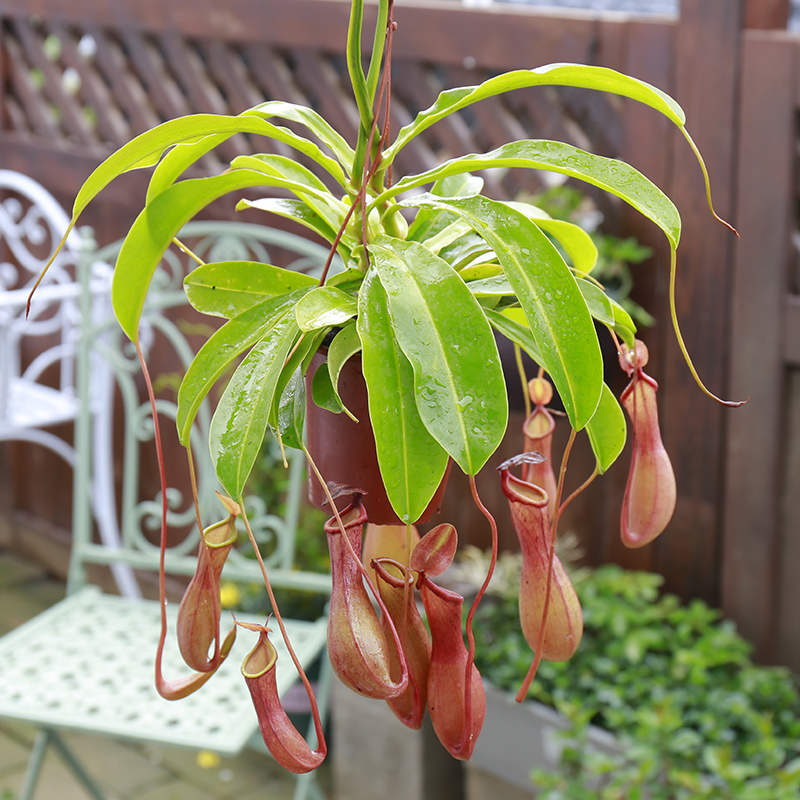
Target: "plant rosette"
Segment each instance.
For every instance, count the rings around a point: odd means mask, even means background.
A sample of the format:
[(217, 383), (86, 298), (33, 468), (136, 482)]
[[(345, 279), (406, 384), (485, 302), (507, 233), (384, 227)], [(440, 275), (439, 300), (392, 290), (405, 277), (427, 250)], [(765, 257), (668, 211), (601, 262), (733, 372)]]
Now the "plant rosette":
[[(455, 531), (438, 528), (411, 551), (412, 526), (429, 506), (451, 462), (469, 476), (473, 498), (489, 524), (496, 556), (497, 526), (479, 499), (474, 479), (496, 450), (506, 431), (509, 403), (494, 334), (528, 353), (555, 385), (573, 433), (587, 431), (600, 475), (618, 458), (627, 437), (624, 413), (605, 383), (597, 327), (611, 331), (631, 380), (625, 404), (633, 422), (634, 455), (623, 520), (627, 543), (638, 547), (658, 534), (670, 516), (670, 468), (658, 434), (654, 382), (641, 371), (645, 360), (631, 317), (592, 276), (598, 249), (579, 225), (553, 218), (534, 206), (484, 197), (478, 170), (511, 168), (555, 172), (613, 194), (651, 220), (668, 239), (673, 279), (682, 221), (673, 202), (643, 174), (621, 161), (592, 154), (567, 143), (536, 139), (510, 142), (490, 152), (464, 155), (393, 182), (392, 167), (405, 146), (439, 121), (484, 99), (521, 88), (576, 87), (611, 93), (646, 105), (675, 125), (694, 151), (708, 187), (706, 168), (685, 127), (685, 115), (673, 98), (644, 82), (606, 68), (562, 63), (497, 75), (476, 86), (448, 89), (392, 138), (390, 130), (391, 54), (395, 26), (392, 0), (379, 0), (371, 56), (363, 60), (364, 1), (352, 0), (345, 58), (361, 123), (356, 142), (348, 142), (315, 110), (280, 100), (264, 102), (236, 116), (197, 114), (169, 121), (133, 139), (96, 168), (76, 195), (71, 228), (91, 200), (121, 173), (154, 166), (143, 209), (128, 232), (115, 267), (111, 301), (120, 326), (138, 348), (140, 318), (154, 271), (184, 224), (218, 197), (258, 188), (270, 195), (236, 205), (291, 219), (330, 243), (330, 255), (318, 278), (251, 261), (202, 263), (185, 278), (185, 292), (196, 310), (226, 320), (202, 346), (184, 375), (178, 398), (177, 429), (186, 448), (198, 408), (218, 381), (233, 370), (213, 414), (209, 445), (219, 482), (236, 508), (268, 431), (284, 446), (303, 450), (335, 516), (326, 526), (334, 575), (330, 641), (337, 644), (333, 667), (349, 686), (391, 701), (413, 688), (409, 718), (418, 721), (427, 701), (440, 736), (454, 756), (468, 759), (483, 722), (482, 684), (477, 676), (471, 622), (485, 585), (469, 610), (464, 643), (459, 597), (432, 582), (455, 544)], [(336, 413), (356, 417), (339, 393), (341, 370), (359, 353), (368, 399), (359, 421), (372, 429), (380, 474), (391, 509), (404, 526), (409, 563), (384, 564), (384, 586), (370, 590), (381, 608), (380, 623), (361, 587), (362, 486), (320, 475), (305, 442), (306, 400)], [(531, 647), (559, 658), (572, 652), (580, 639), (580, 607), (551, 553), (545, 570), (536, 559), (556, 536), (562, 479), (555, 499), (506, 473), (517, 528), (531, 555), (529, 575), (544, 585), (521, 605)], [(266, 737), (288, 769), (309, 769), (324, 757), (324, 743), (313, 754), (281, 714), (280, 704), (271, 696), (256, 701)], [(219, 175), (187, 179), (183, 174), (216, 145), (239, 133), (265, 137), (297, 153), (295, 158), (270, 153), (239, 156)], [(415, 592), (419, 590), (435, 629), (431, 642), (420, 641), (413, 655), (405, 647)], [(266, 692), (273, 657), (264, 627), (251, 659), (265, 674), (247, 678), (252, 692)], [(324, 369), (316, 365), (308, 399), (305, 378), (325, 337), (330, 337)], [(698, 383), (678, 329), (672, 302), (676, 338)], [(393, 616), (382, 602), (381, 587), (399, 611)], [(216, 636), (214, 665), (228, 652)], [(335, 275), (330, 268), (336, 255), (345, 267)]]

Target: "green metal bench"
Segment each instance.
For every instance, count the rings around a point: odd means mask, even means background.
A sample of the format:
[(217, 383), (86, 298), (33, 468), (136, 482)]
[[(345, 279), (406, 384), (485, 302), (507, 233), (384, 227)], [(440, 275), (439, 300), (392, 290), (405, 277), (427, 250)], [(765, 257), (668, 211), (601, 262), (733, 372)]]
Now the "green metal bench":
[[(58, 732), (67, 730), (236, 755), (258, 734), (258, 724), (239, 666), (254, 641), (242, 630), (233, 651), (215, 676), (197, 694), (173, 703), (160, 698), (153, 685), (153, 666), (160, 627), (159, 602), (138, 597), (141, 578), (158, 570), (159, 496), (144, 497), (141, 476), (157, 471), (152, 455), (153, 422), (134, 353), (110, 314), (107, 296), (88, 291), (96, 265), (113, 263), (118, 244), (99, 250), (86, 246), (80, 269), (81, 330), (78, 342), (76, 385), (79, 411), (75, 427), (75, 463), (73, 537), (67, 599), (0, 639), (0, 718), (33, 723), (40, 728), (19, 800), (32, 798), (46, 748), (53, 744), (93, 799), (105, 798), (87, 770), (70, 754)], [(330, 576), (295, 570), (295, 536), (306, 471), (300, 458), (291, 457), (285, 511), (278, 517), (257, 497), (246, 497), (245, 506), (263, 552), (273, 586), (306, 590), (329, 596)], [(292, 254), (296, 267), (312, 272), (328, 254), (323, 248), (291, 234), (241, 223), (190, 223), (181, 235), (204, 260), (268, 259), (274, 247)], [(186, 367), (193, 350), (181, 328), (180, 313), (187, 306), (182, 284), (187, 258), (172, 252), (159, 272), (143, 317), (141, 341), (152, 361), (170, 350), (177, 355), (177, 371)], [(169, 484), (169, 530), (182, 533), (166, 555), (167, 574), (189, 577), (195, 570), (198, 539), (193, 506), (187, 488)], [(214, 495), (216, 484), (206, 446), (210, 409), (205, 406), (198, 416), (195, 450), (202, 521), (206, 525), (226, 516)], [(323, 656), (319, 700), (325, 708), (328, 671), (325, 657), (326, 617), (311, 621), (286, 620), (292, 643), (304, 667)], [(123, 596), (107, 594), (89, 582), (87, 566), (120, 565), (128, 574)], [(262, 583), (256, 561), (234, 550), (229, 558), (222, 579), (247, 584)], [(170, 680), (190, 671), (181, 661), (174, 635), (177, 604), (168, 605), (171, 631), (163, 663), (165, 676)], [(282, 695), (298, 679), (291, 660), (278, 635), (278, 688)], [(174, 431), (175, 404), (161, 393), (158, 400), (162, 431)], [(295, 797), (319, 793), (310, 774), (299, 778)], [(119, 525), (117, 536), (97, 537), (96, 528)], [(269, 609), (259, 618), (236, 615), (240, 620), (264, 623)], [(114, 479), (114, 465), (121, 466), (121, 487)]]

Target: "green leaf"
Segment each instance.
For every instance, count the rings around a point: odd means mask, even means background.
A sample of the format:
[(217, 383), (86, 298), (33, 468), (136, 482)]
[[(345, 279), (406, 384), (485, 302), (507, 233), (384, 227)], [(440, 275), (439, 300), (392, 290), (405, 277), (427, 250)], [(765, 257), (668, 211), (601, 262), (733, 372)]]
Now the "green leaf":
[(311, 171), (289, 158), (273, 154), (261, 154), (252, 156), (239, 156), (231, 162), (232, 169), (249, 169), (262, 172), (272, 178), (278, 178), (286, 182), (282, 185), (291, 191), (313, 211), (323, 218), (332, 229), (338, 230), (348, 210), (349, 206), (332, 195), (326, 186)]
[(442, 200), (428, 194), (413, 199), (414, 203), (447, 207), (459, 213), (493, 248), (524, 311), (540, 353), (544, 360), (541, 364), (553, 378), (574, 430), (581, 430), (595, 413), (602, 389), (603, 364), (594, 324), (575, 280), (559, 252), (542, 231), (522, 214), (504, 204), (481, 197)]
[(289, 311), (308, 289), (301, 289), (286, 295), (266, 299), (233, 318), (216, 331), (202, 346), (189, 366), (183, 379), (178, 394), (176, 423), (180, 440), (184, 446), (188, 443), (192, 425), (199, 407), (214, 384), (233, 361), (242, 353), (264, 337), (277, 321)]
[(281, 395), (278, 406), (278, 426), (284, 446), (299, 450), (303, 450), (303, 438), (306, 406), (304, 374), (298, 367), (292, 375)]
[[(303, 201), (285, 198), (262, 198), (254, 200), (245, 199), (239, 201), (236, 206), (237, 211), (248, 209), (253, 209), (277, 215), (291, 220), (302, 225), (318, 234), (330, 244), (335, 240), (336, 233), (330, 224)], [(340, 249), (347, 245), (347, 251), (343, 257), (347, 258), (355, 242), (352, 238), (344, 235)]]
[(349, 324), (336, 334), (328, 349), (327, 365), (333, 390), (340, 406), (348, 416), (356, 422), (359, 421), (342, 402), (338, 389), (339, 377), (346, 362), (362, 348), (356, 324)]
[(630, 315), (619, 303), (612, 298), (609, 298), (611, 302), (615, 326), (624, 328), (628, 330), (633, 334), (637, 331), (637, 327)]
[[(213, 149), (237, 133), (259, 134), (284, 143), (307, 156), (326, 170), (342, 186), (346, 186), (346, 177), (340, 164), (322, 151), (316, 144), (284, 127), (274, 125), (266, 120), (263, 114), (246, 111), (236, 117), (229, 117), (213, 115), (198, 115), (183, 119), (198, 119), (197, 127), (202, 126), (204, 133), (199, 141), (180, 143), (166, 154), (153, 173), (147, 191), (146, 202), (150, 202), (155, 196), (170, 186), (193, 164)], [(211, 118), (212, 122), (206, 125), (205, 118)]]
[(276, 391), (277, 384), (287, 356), (300, 334), (292, 313), (288, 311), (252, 349), (237, 369), (225, 390), (213, 416), (209, 432), (210, 451), (219, 481), (233, 499), (239, 500), (264, 438)]
[(275, 116), (304, 125), (324, 144), (329, 147), (340, 164), (349, 172), (354, 160), (354, 152), (343, 137), (319, 114), (310, 108), (278, 100), (271, 100), (251, 108), (247, 113), (260, 116), (266, 119)]
[[(407, 238), (415, 241), (426, 242), (449, 225), (456, 218), (452, 215), (439, 209), (429, 208), (421, 208), (410, 225)], [(472, 196), (480, 193), (484, 184), (483, 179), (468, 173), (461, 173), (436, 182), (430, 192), (438, 196), (447, 197)]]
[(613, 464), (624, 448), (627, 432), (625, 417), (619, 404), (608, 386), (604, 383), (600, 400), (595, 414), (586, 426), (586, 430), (596, 459), (598, 473), (602, 474)]
[(268, 422), (276, 429), (279, 424), (279, 403), (285, 389), (295, 372), (299, 369), (304, 373), (311, 359), (330, 329), (324, 328), (311, 332), (303, 332), (292, 348), (281, 369), (274, 395), (273, 407)]
[(214, 177), (188, 180), (175, 184), (154, 198), (140, 213), (131, 227), (120, 250), (113, 278), (112, 291), (112, 302), (116, 316), (123, 330), (133, 342), (137, 340), (139, 321), (152, 276), (166, 249), (185, 223), (212, 201), (229, 192), (252, 186), (265, 185), (285, 185), (283, 180), (248, 170), (234, 170)]
[(611, 300), (605, 292), (595, 284), (589, 281), (577, 277), (576, 282), (583, 296), (592, 317), (602, 323), (609, 326), (614, 327), (614, 312)]
[(363, 281), (364, 273), (360, 270), (350, 267), (341, 272), (329, 277), (325, 285), (330, 286), (334, 286), (346, 292), (357, 293)]
[(90, 175), (81, 187), (76, 197), (73, 208), (73, 224), (91, 200), (95, 197), (115, 178), (131, 170), (155, 165), (165, 150), (173, 145), (190, 142), (194, 143), (210, 134), (227, 130), (233, 133), (239, 130), (239, 118), (209, 114), (191, 115), (168, 121), (136, 137), (124, 145), (101, 163)]
[(490, 309), (484, 309), (485, 314), (492, 327), (512, 342), (519, 346), (539, 365), (543, 365), (544, 361), (540, 353), (523, 311), (519, 308), (509, 308), (500, 312)]
[(355, 298), (333, 286), (318, 286), (305, 295), (298, 303), (296, 309), (296, 321), (301, 331), (310, 331), (325, 327), (336, 327), (357, 315), (357, 303)]
[(342, 412), (344, 407), (338, 395), (334, 390), (327, 362), (322, 362), (315, 371), (312, 381), (312, 397), (314, 404), (321, 408), (337, 414)]
[(444, 248), (461, 238), (470, 231), (469, 226), (456, 218), (452, 223), (448, 225), (436, 234), (426, 239), (422, 242), (428, 249), (437, 254)]
[(583, 273), (590, 273), (597, 263), (598, 251), (593, 239), (585, 230), (575, 223), (551, 218), (545, 211), (530, 203), (507, 201), (507, 205), (519, 211), (533, 221), (560, 244), (569, 258), (574, 268)]
[(413, 121), (400, 130), (394, 143), (384, 154), (384, 163), (388, 165), (406, 144), (440, 119), (480, 100), (516, 89), (545, 85), (577, 87), (609, 92), (629, 98), (650, 106), (664, 115), (682, 129), (686, 118), (679, 105), (664, 92), (644, 82), (604, 67), (557, 63), (530, 70), (519, 70), (505, 73), (489, 79), (480, 85), (452, 89), (442, 92), (431, 107), (419, 113)]
[(460, 278), (449, 265), (422, 245), (382, 236), (370, 248), (374, 264), (388, 297), (394, 333), (398, 343), (413, 367), (417, 406), (427, 429), (467, 475), (475, 475), (499, 445), (505, 432), (508, 414), (506, 388), (494, 339), (481, 307)]
[[(681, 224), (678, 212), (671, 200), (656, 186), (643, 175), (625, 162), (591, 154), (565, 143), (546, 140), (524, 140), (506, 144), (486, 154), (471, 154), (445, 162), (439, 166), (418, 175), (407, 176), (375, 199), (371, 205), (373, 207), (404, 191), (430, 183), (445, 176), (478, 169), (518, 167), (554, 171), (596, 186), (618, 196), (660, 227), (668, 238), (672, 246), (677, 247), (680, 236)], [(401, 205), (416, 205), (416, 198), (412, 198)]]
[(184, 288), (190, 304), (200, 312), (230, 319), (265, 299), (288, 293), (299, 288), (311, 288), (319, 282), (311, 276), (267, 264), (247, 261), (229, 261), (204, 264), (192, 271), (184, 280)]
[(497, 263), (495, 253), (491, 250), (486, 259), (481, 258), (460, 270), (458, 270), (462, 279), (467, 283), (478, 280), (504, 275), (501, 265)]
[(367, 274), (359, 297), (358, 336), (363, 345), (362, 368), (367, 385), (370, 417), (374, 431), (379, 465), (390, 502), (401, 520), (414, 523), (422, 514), (442, 481), (448, 462), (447, 454), (428, 431), (418, 409), (414, 385), (414, 370), (395, 339), (386, 293), (375, 272), (371, 270)]
[(514, 290), (505, 275), (501, 274), (467, 282), (467, 285), (471, 292), (477, 297), (507, 296), (514, 295)]

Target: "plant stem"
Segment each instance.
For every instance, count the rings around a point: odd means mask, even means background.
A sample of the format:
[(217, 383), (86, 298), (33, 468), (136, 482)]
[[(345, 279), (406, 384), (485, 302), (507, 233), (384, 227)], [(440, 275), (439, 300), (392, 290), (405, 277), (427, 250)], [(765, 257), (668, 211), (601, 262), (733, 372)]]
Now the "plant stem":
[(528, 382), (522, 357), (522, 350), (515, 342), (514, 347), (515, 359), (521, 381), (523, 396), (526, 421), (531, 413), (531, 405), (530, 394), (528, 388)]
[[(496, 567), (498, 552), (498, 531), (496, 521), (491, 513), (482, 502), (478, 494), (474, 475), (469, 476), (471, 493), (475, 504), (488, 521), (490, 525), (492, 539), (490, 564), (486, 576), (471, 605), (465, 624), (468, 644), (468, 655), (465, 674), (465, 735), (470, 735), (472, 728), (472, 709), (471, 672), (474, 664), (475, 654), (475, 642), (473, 626), (473, 620), (479, 604), (491, 581)], [(462, 742), (462, 748), (467, 742)]]
[(353, 0), (351, 7), (351, 13), (348, 29), (346, 49), (346, 58), (355, 100), (358, 108), (361, 121), (361, 128), (368, 129), (371, 123), (372, 111), (371, 104), (371, 98), (368, 91), (367, 82), (363, 71), (361, 55), (361, 36), (363, 24), (363, 16), (364, 4), (363, 0)]

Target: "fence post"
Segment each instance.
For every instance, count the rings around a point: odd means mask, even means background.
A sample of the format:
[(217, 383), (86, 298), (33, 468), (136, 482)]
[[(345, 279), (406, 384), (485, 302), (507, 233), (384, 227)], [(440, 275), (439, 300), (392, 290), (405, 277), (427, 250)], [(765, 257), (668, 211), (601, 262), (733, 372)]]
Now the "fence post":
[[(669, 325), (661, 325), (663, 361), (659, 375), (662, 425), (666, 447), (672, 458), (678, 484), (678, 502), (675, 515), (665, 535), (656, 544), (655, 569), (668, 577), (667, 588), (681, 595), (700, 597), (716, 604), (719, 600), (719, 561), (723, 484), (725, 415), (736, 413), (713, 402), (695, 387)], [(686, 112), (688, 129), (704, 155), (711, 178), (716, 209), (721, 216), (733, 222), (736, 153), (735, 128), (739, 73), (741, 27), (745, 0), (682, 0), (675, 41), (674, 95)], [(676, 304), (686, 343), (699, 374), (712, 392), (722, 395), (726, 390), (731, 261), (735, 238), (728, 230), (714, 221), (708, 209), (700, 170), (683, 136), (676, 134), (669, 192), (681, 212), (683, 231), (678, 257)], [(666, 322), (668, 311), (663, 307), (658, 310), (659, 319)]]
[[(784, 349), (791, 238), (795, 222), (793, 207), (796, 136), (795, 125), (797, 43), (780, 33), (753, 32), (745, 37), (742, 65), (737, 217), (742, 239), (734, 261), (730, 350), (732, 354), (730, 390), (751, 397), (750, 404), (732, 413), (728, 423), (728, 441), (722, 575), (722, 608), (735, 619), (742, 633), (755, 643), (758, 657), (800, 668), (800, 626), (797, 613), (800, 591), (795, 573), (800, 547), (791, 518), (797, 519), (797, 489), (790, 465), (793, 420), (785, 403), (789, 397)], [(787, 497), (789, 508), (781, 509), (781, 496)], [(789, 534), (782, 540), (782, 525)]]

